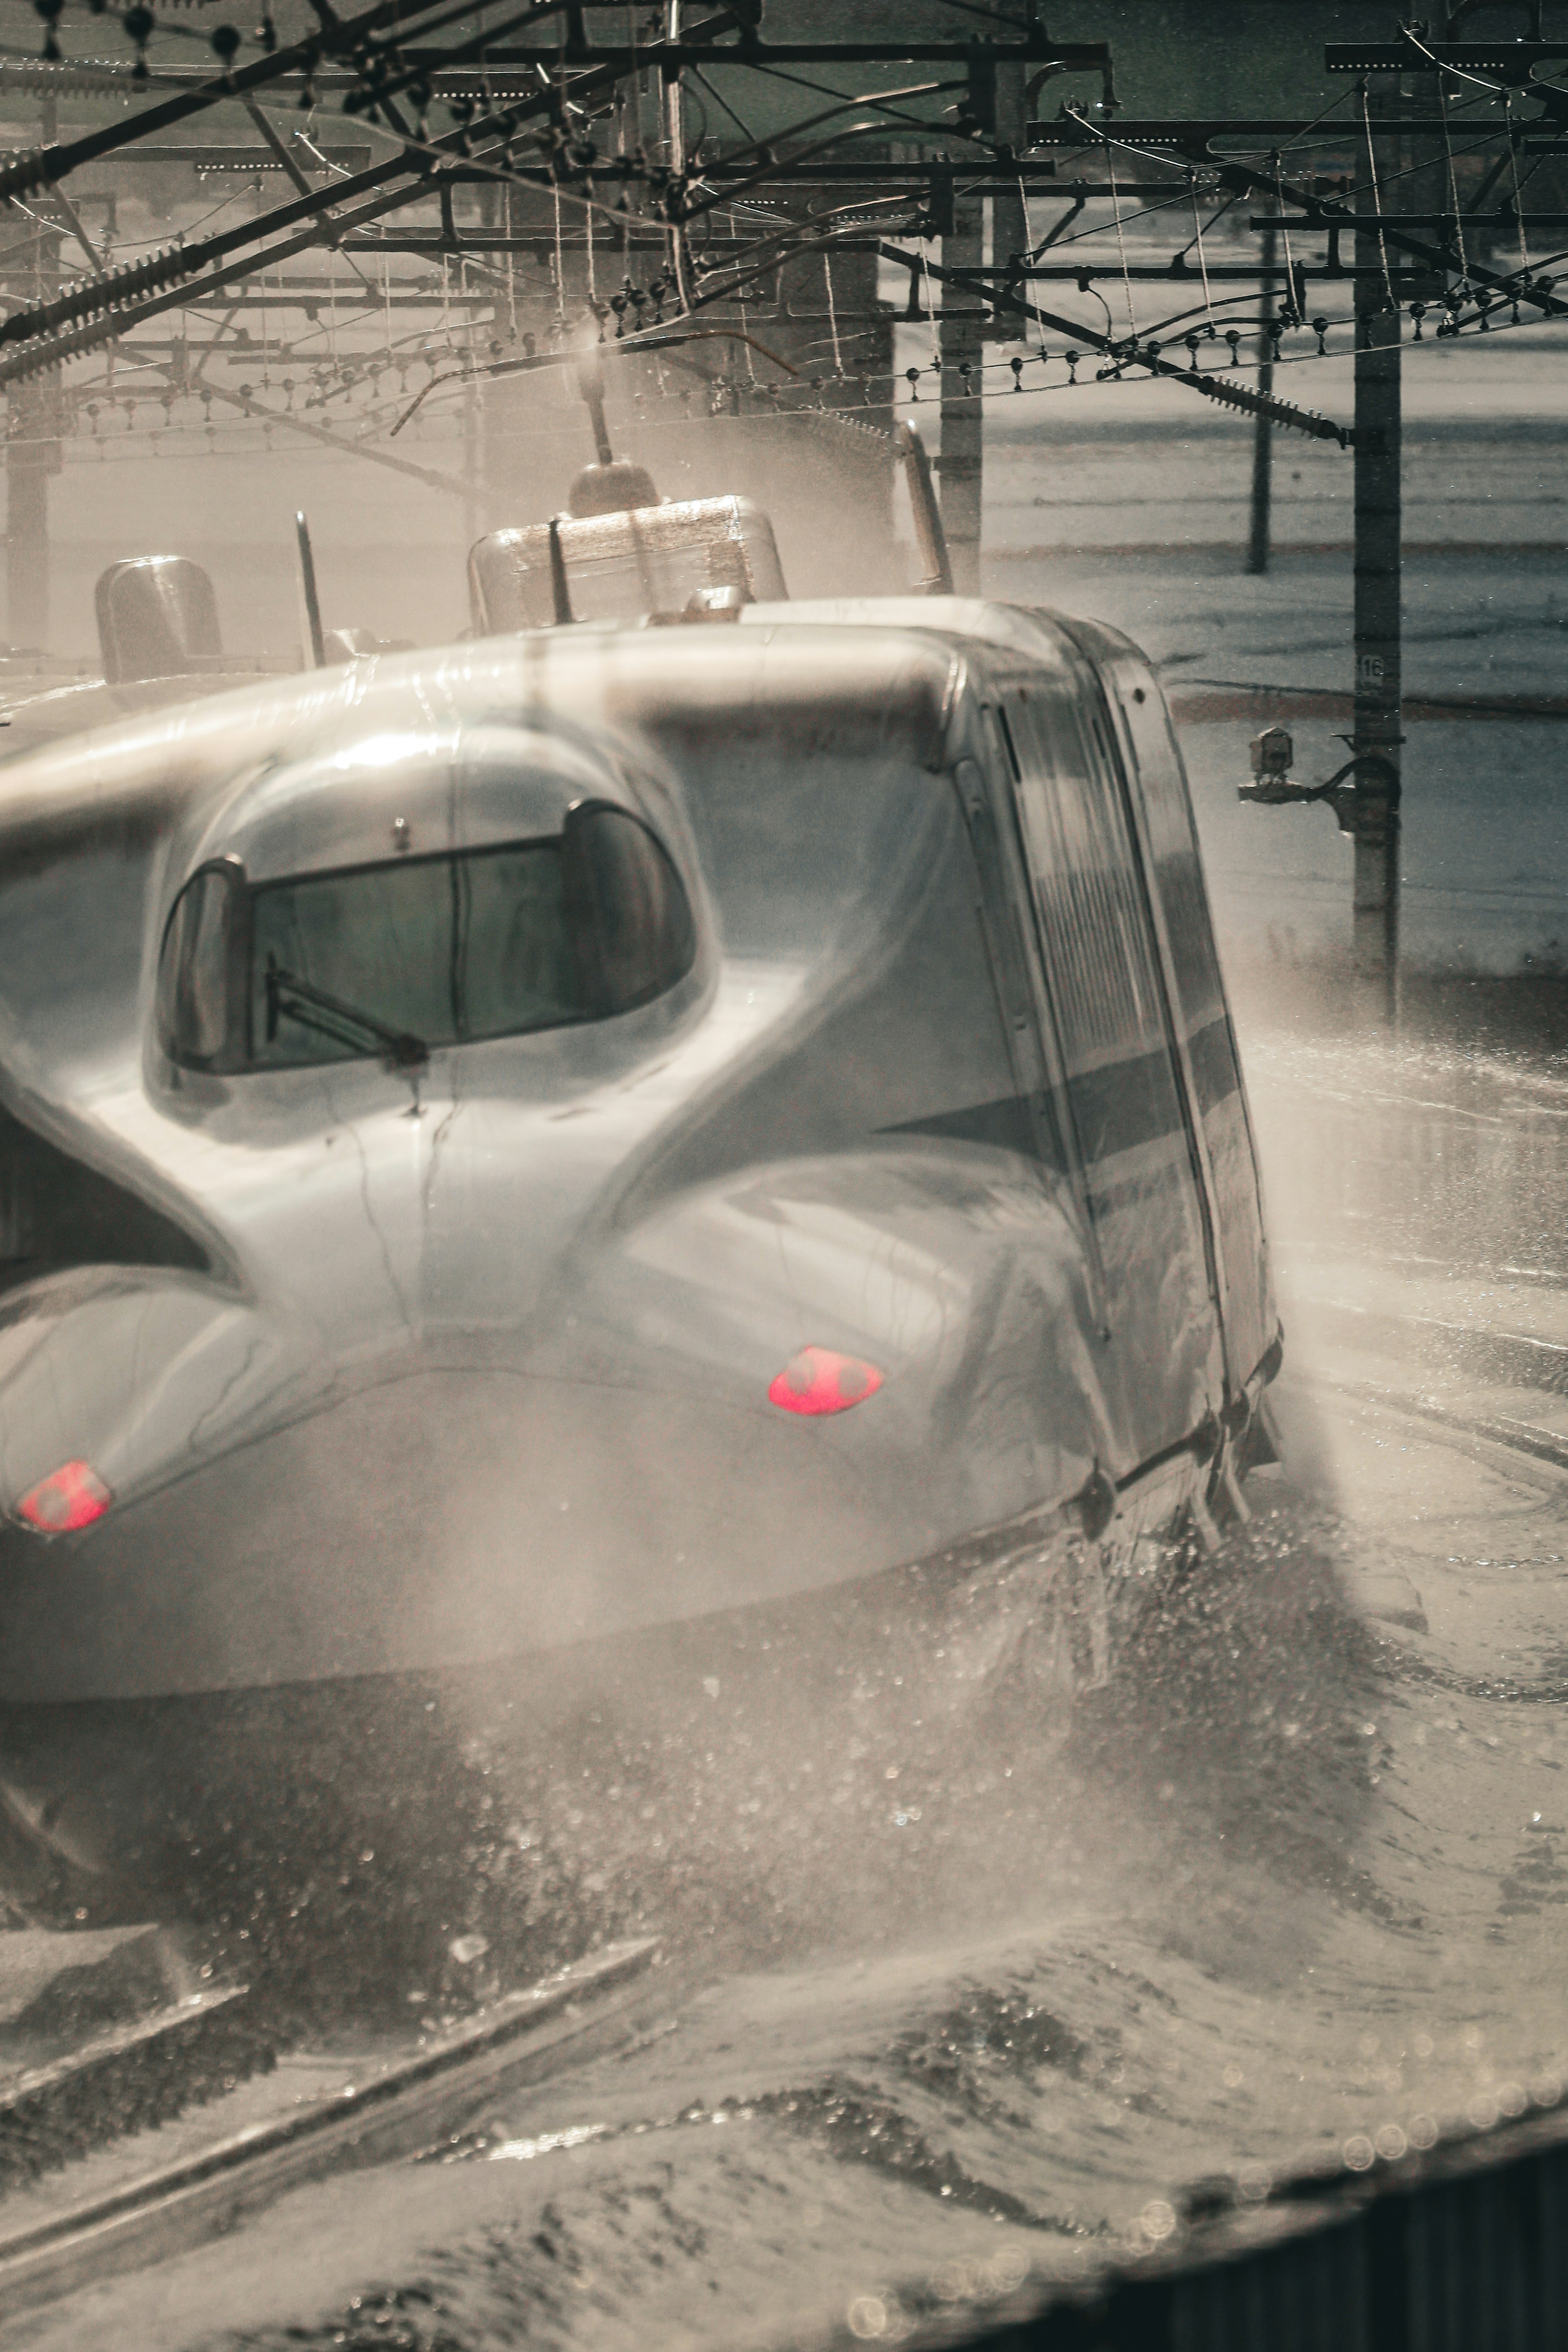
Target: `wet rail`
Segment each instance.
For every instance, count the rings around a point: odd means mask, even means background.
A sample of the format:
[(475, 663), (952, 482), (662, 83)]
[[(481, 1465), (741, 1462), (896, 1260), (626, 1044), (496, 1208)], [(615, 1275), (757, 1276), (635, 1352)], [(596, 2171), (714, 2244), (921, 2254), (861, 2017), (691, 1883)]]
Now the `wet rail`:
[[(238, 2131), (225, 2129), (222, 2101), (208, 2111), (210, 2136), (178, 2161), (128, 2175), (100, 2193), (21, 2223), (0, 2206), (0, 2308), (14, 2315), (138, 2263), (201, 2243), (302, 2181), (349, 2165), (367, 2165), (414, 2154), (457, 2128), (500, 2084), (514, 2086), (578, 2062), (626, 2032), (640, 1994), (645, 1994), (659, 1948), (646, 1939), (610, 1948), (559, 1970), (542, 1982), (505, 1997), (465, 2023), (383, 2063), (369, 2080), (344, 2087), (338, 2095)], [(68, 2068), (43, 2090), (64, 2091)]]
[(1387, 1390), (1370, 1382), (1319, 1379), (1311, 1384), (1322, 1391), (1346, 1397), (1392, 1414), (1406, 1416), (1435, 1425), (1435, 1433), (1452, 1433), (1454, 1441), (1469, 1438), (1568, 1473), (1568, 1438), (1520, 1420), (1460, 1412), (1423, 1396)]

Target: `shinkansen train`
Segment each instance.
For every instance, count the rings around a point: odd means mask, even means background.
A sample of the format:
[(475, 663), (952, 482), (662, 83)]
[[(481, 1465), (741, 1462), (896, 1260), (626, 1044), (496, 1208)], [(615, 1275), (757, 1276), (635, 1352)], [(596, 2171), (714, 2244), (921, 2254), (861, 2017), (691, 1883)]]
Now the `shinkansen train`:
[(1094, 1606), (1113, 1623), (1144, 1533), (1233, 1508), (1281, 1349), (1243, 1079), (1218, 965), (1183, 770), (1159, 688), (1135, 647), (1103, 626), (1039, 612), (938, 597), (841, 605), (726, 603), (684, 626), (562, 626), (293, 676), (125, 721), (11, 763), (0, 793), (0, 1747), (33, 1714), (563, 1654), (677, 1622), (712, 1620), (912, 1564), (1062, 1545), (1093, 1564)]

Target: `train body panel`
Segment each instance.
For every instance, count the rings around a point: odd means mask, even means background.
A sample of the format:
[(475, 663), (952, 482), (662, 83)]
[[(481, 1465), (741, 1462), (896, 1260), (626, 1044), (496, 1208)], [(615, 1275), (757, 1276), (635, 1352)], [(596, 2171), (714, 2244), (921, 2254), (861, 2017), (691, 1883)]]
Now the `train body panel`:
[[(139, 1697), (432, 1666), (554, 1648), (819, 1590), (1083, 1504), (1095, 1534), (1113, 1494), (1178, 1456), (1189, 1488), (1242, 1428), (1274, 1327), (1240, 1083), (1216, 1085), (1212, 1030), (1225, 1022), (1178, 762), (1161, 774), (1113, 700), (1146, 677), (1132, 650), (1019, 612), (905, 601), (890, 607), (748, 608), (744, 627), (559, 630), (288, 679), (99, 734), (8, 767), (0, 794), (0, 1151), (9, 1281), (0, 1316), (0, 1698), (12, 1704)], [(91, 1213), (52, 1214), (65, 1169)]]

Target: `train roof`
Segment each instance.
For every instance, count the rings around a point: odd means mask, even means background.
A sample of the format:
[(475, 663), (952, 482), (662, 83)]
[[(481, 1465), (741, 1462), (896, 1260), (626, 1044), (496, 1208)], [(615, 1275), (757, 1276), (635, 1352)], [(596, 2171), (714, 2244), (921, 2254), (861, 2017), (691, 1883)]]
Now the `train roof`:
[(123, 791), (172, 793), (236, 759), (277, 760), (414, 713), (428, 737), (483, 719), (583, 719), (632, 734), (748, 709), (787, 728), (790, 714), (897, 731), (923, 764), (938, 759), (955, 662), (996, 651), (1055, 669), (1066, 663), (1071, 626), (1053, 614), (961, 597), (880, 597), (803, 604), (749, 604), (738, 625), (656, 628), (592, 624), (449, 645), (290, 675), (131, 716), (16, 757), (0, 775), (0, 825), (73, 802), (115, 805)]
[(590, 624), (467, 642), (291, 675), (127, 718), (18, 757), (0, 770), (0, 839), (79, 833), (136, 814), (153, 824), (216, 782), (311, 759), (383, 730), (431, 751), (481, 724), (527, 724), (559, 734), (582, 730), (601, 750), (618, 743), (626, 757), (710, 748), (720, 740), (761, 756), (768, 746), (900, 754), (920, 769), (942, 766), (955, 695), (965, 666), (991, 655), (1063, 675), (1081, 624), (1042, 611), (967, 599), (913, 597), (747, 606), (738, 625), (633, 626)]
[(873, 598), (802, 600), (777, 605), (757, 604), (741, 609), (741, 623), (775, 626), (781, 621), (796, 625), (875, 630), (916, 628), (1050, 665), (1060, 661), (1064, 636), (1083, 625), (1042, 608), (979, 598), (905, 596)]

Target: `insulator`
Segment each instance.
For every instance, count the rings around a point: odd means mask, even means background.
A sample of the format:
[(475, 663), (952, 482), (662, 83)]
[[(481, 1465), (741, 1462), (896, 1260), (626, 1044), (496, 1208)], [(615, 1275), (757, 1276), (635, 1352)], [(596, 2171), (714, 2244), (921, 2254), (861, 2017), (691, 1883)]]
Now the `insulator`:
[(72, 288), (68, 293), (33, 310), (18, 311), (0, 325), (0, 343), (24, 341), (77, 320), (94, 318), (140, 296), (157, 291), (195, 273), (201, 265), (176, 246), (162, 253)]
[(20, 158), (0, 169), (0, 199), (24, 198), (53, 185), (53, 172), (47, 150), (40, 149)]

